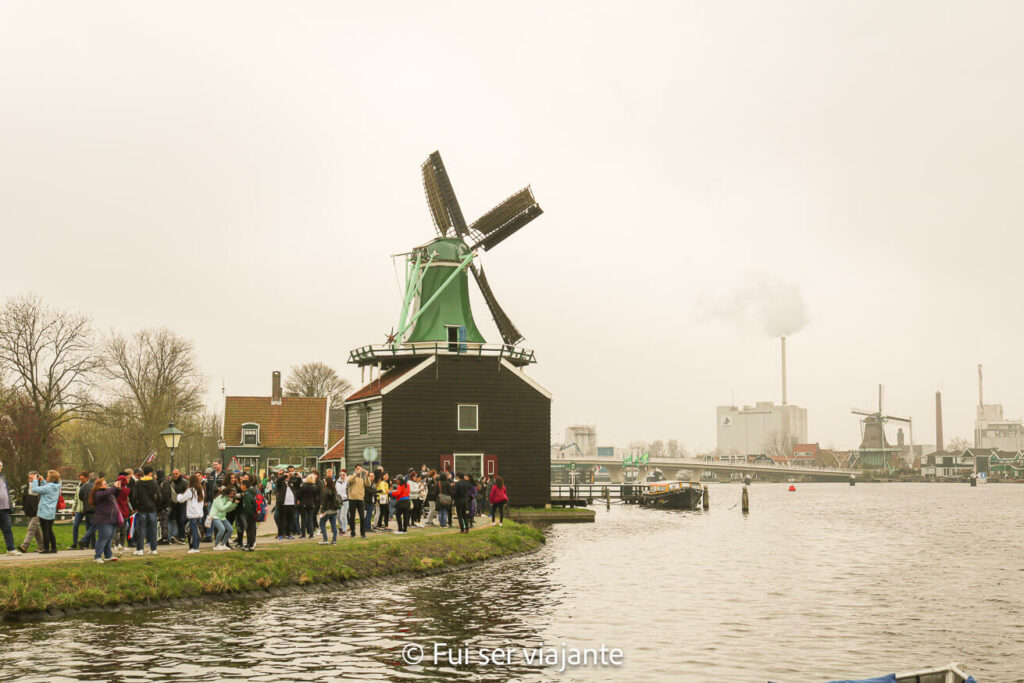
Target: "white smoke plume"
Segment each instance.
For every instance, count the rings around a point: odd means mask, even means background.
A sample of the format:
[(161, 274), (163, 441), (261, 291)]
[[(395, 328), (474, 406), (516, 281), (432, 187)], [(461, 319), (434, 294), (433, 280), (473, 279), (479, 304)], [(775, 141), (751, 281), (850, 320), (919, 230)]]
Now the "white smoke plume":
[(808, 322), (806, 305), (799, 287), (795, 284), (782, 281), (765, 272), (753, 272), (748, 274), (740, 285), (730, 291), (710, 293), (706, 294), (701, 304), (702, 319), (732, 322), (742, 327), (756, 327), (773, 337), (788, 336), (800, 331)]

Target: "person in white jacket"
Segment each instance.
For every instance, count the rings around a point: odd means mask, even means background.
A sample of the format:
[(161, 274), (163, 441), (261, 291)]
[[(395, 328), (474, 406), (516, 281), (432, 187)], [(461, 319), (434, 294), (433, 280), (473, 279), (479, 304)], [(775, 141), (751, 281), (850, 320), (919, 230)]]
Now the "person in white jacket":
[(189, 554), (199, 553), (200, 533), (199, 525), (204, 515), (204, 482), (197, 473), (190, 476), (188, 488), (184, 492), (177, 494), (177, 502), (186, 504), (186, 516), (189, 525), (191, 537)]
[(338, 521), (340, 528), (340, 533), (343, 535), (348, 532), (348, 515), (349, 501), (347, 489), (348, 484), (346, 470), (343, 468), (339, 470), (338, 478), (335, 482), (335, 488), (339, 498), (340, 504), (340, 508), (338, 514)]

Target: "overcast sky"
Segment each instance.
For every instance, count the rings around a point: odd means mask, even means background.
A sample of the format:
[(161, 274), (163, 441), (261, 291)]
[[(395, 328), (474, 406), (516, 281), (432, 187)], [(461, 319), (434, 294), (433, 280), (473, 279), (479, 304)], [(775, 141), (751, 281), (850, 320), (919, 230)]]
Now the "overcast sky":
[[(397, 320), (401, 303), (391, 256), (433, 236), (418, 165), (439, 148), (467, 219), (472, 220), (524, 184), (531, 184), (545, 214), (482, 259), (497, 296), (540, 360), (530, 373), (553, 392), (554, 435), (573, 422), (596, 423), (601, 444), (625, 445), (632, 439), (676, 438), (692, 449), (715, 447), (715, 405), (780, 399), (778, 325), (796, 327), (789, 341), (789, 399), (808, 409), (810, 440), (840, 447), (857, 447), (860, 429), (850, 407), (875, 407), (878, 382), (886, 385), (886, 411), (915, 417), (915, 441), (934, 443), (934, 391), (943, 390), (946, 438), (972, 435), (977, 363), (986, 364), (986, 400), (1003, 402), (1010, 418), (1024, 415), (1020, 304), (1024, 152), (1024, 5), (1011, 2), (716, 2), (284, 3), (6, 3), (0, 4), (0, 296), (33, 291), (55, 305), (88, 313), (102, 330), (164, 325), (195, 341), (218, 410), (222, 379), (229, 394), (269, 394), (271, 371), (308, 361), (327, 361), (357, 384), (360, 372), (345, 363), (351, 347), (380, 342)], [(499, 337), (479, 296), (474, 314), (489, 342)]]

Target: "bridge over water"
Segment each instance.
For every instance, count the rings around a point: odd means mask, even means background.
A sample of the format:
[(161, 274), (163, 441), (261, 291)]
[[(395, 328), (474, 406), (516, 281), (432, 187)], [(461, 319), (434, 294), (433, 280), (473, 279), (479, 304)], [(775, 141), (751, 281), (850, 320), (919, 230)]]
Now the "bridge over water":
[[(848, 481), (851, 475), (861, 477), (862, 470), (854, 469), (758, 463), (711, 461), (692, 458), (653, 458), (641, 468), (653, 469), (657, 468), (662, 470), (667, 478), (673, 478), (678, 470), (690, 470), (694, 479), (698, 479), (706, 472), (757, 474), (759, 478), (784, 479), (792, 477), (810, 478), (819, 481)], [(578, 466), (584, 465), (593, 466), (599, 465), (607, 468), (613, 480), (622, 482), (624, 469), (621, 460), (605, 457), (553, 457), (551, 463), (574, 463)]]

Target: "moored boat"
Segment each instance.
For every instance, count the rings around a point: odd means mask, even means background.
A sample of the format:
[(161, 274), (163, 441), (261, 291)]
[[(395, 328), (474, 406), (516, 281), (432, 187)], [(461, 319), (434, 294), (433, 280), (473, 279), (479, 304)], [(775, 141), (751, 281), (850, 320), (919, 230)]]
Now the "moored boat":
[(975, 679), (962, 671), (959, 664), (952, 663), (946, 666), (913, 671), (866, 679), (851, 679), (839, 681), (831, 681), (828, 683), (976, 683)]
[(669, 509), (696, 509), (700, 505), (703, 494), (703, 487), (699, 482), (681, 481), (660, 481), (646, 485), (641, 498), (641, 505)]

